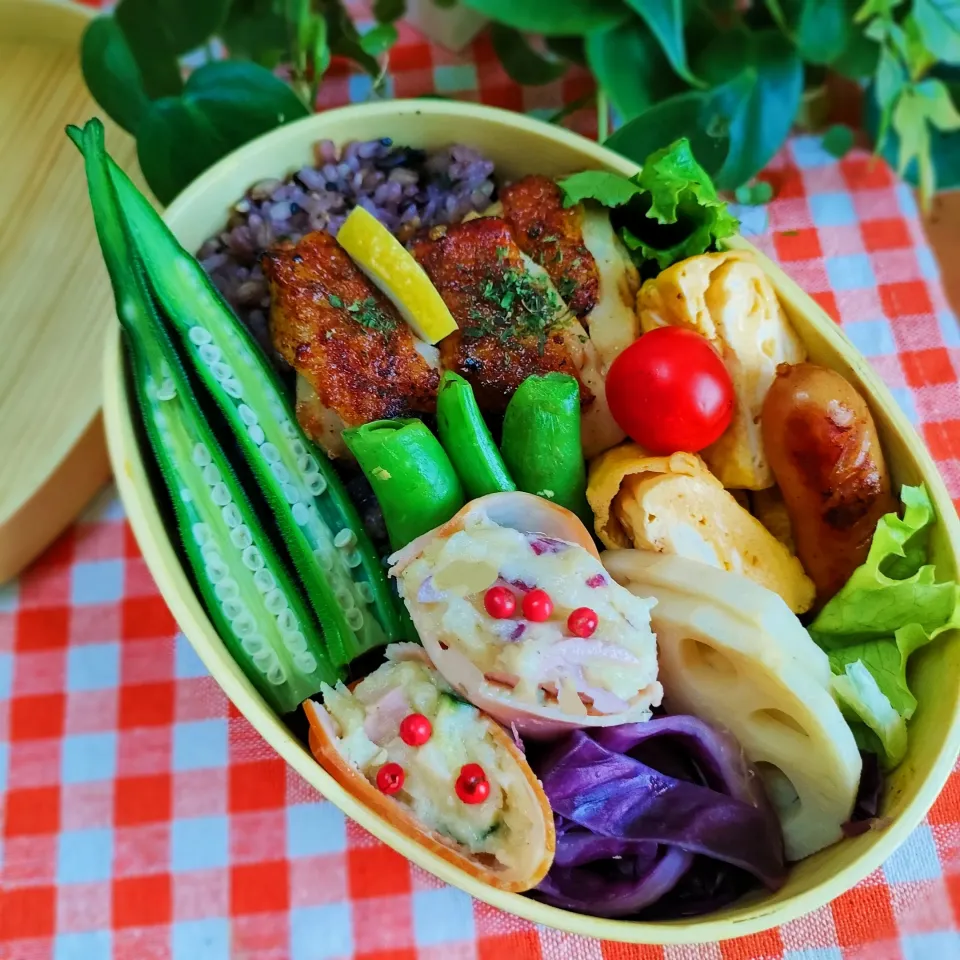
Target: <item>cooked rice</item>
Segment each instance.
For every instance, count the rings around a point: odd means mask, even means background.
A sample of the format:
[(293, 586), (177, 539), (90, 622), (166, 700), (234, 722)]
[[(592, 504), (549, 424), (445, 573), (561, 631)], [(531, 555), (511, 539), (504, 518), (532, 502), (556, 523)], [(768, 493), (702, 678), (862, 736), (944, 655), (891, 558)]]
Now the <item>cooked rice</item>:
[(300, 169), (283, 180), (265, 180), (253, 185), (231, 210), (225, 229), (202, 244), (197, 256), (219, 289), (271, 356), (267, 324), (269, 293), (260, 263), (263, 253), (280, 241), (297, 241), (309, 231), (324, 230), (336, 234), (350, 210), (359, 203), (404, 240), (421, 227), (458, 222), (467, 214), (487, 208), (494, 194), (493, 164), (468, 146), (455, 145), (430, 152), (395, 145), (388, 138), (363, 142), (350, 142), (339, 152), (331, 140), (323, 140), (314, 145), (315, 165)]

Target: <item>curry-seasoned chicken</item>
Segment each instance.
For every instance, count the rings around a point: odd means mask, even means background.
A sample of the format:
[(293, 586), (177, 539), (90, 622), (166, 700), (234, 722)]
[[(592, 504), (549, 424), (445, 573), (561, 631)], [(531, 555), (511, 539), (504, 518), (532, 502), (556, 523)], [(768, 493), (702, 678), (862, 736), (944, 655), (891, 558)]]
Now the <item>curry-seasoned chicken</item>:
[(271, 290), (270, 328), (274, 346), (297, 373), (297, 417), (307, 434), (333, 457), (347, 455), (341, 436), (342, 429), (379, 419), (434, 411), (439, 378), (437, 350), (416, 338), (388, 299), (375, 288), (331, 235), (321, 231), (306, 235), (295, 245), (285, 244), (264, 255), (263, 268)]
[(441, 365), (464, 376), (471, 384), (483, 410), (502, 411), (519, 385), (530, 375), (561, 371), (575, 377), (580, 383), (584, 450), (588, 457), (613, 445), (624, 436), (610, 414), (605, 395), (603, 366), (587, 332), (556, 290), (547, 272), (520, 250), (507, 223), (500, 218), (483, 217), (446, 227), (436, 227), (414, 240), (412, 251), (445, 301), (460, 329), (440, 342)]
[(643, 332), (665, 325), (687, 327), (707, 338), (719, 352), (734, 384), (735, 404), (731, 425), (719, 440), (701, 452), (704, 460), (725, 487), (759, 490), (773, 486), (775, 480), (763, 447), (759, 420), (763, 403), (780, 363), (797, 364), (806, 358), (805, 348), (791, 325), (767, 275), (748, 252), (728, 251), (698, 255), (678, 262), (644, 283), (636, 301)]
[(546, 270), (557, 289), (575, 315), (583, 318), (595, 307), (599, 296), (599, 272), (593, 256), (584, 243), (582, 227), (583, 211), (582, 204), (565, 210), (561, 190), (554, 180), (538, 175), (531, 175), (502, 188), (500, 194), (502, 216), (510, 225), (519, 248)]
[(563, 192), (554, 180), (533, 174), (503, 188), (500, 192), (502, 215), (510, 224), (520, 249), (546, 270), (560, 294), (583, 323), (606, 371), (617, 355), (638, 337), (639, 329), (636, 313), (636, 295), (640, 284), (637, 270), (627, 251), (613, 229), (607, 209), (592, 203), (563, 207)]
[(530, 375), (561, 371), (575, 377), (580, 384), (582, 403), (591, 404), (594, 396), (582, 377), (586, 333), (558, 294), (546, 273), (522, 254), (504, 220), (486, 217), (447, 227), (436, 227), (414, 240), (412, 251), (451, 311), (459, 329), (439, 343), (442, 366), (463, 375), (473, 386), (479, 405), (485, 410), (502, 411), (519, 385)]

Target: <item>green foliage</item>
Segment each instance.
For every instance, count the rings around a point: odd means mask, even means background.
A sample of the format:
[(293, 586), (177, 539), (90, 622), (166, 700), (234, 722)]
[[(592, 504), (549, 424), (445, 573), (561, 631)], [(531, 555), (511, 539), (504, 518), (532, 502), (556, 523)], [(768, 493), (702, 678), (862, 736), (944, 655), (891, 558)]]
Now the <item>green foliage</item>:
[(375, 0), (373, 7), (373, 12), (375, 17), (379, 23), (392, 23), (402, 18), (406, 11), (406, 0)]
[[(86, 84), (107, 115), (137, 138), (138, 156), (146, 180), (159, 201), (167, 203), (196, 176), (231, 150), (280, 124), (307, 114), (316, 101), (318, 86), (334, 54), (351, 59), (378, 79), (382, 73), (380, 58), (397, 39), (394, 21), (405, 13), (405, 0), (377, 0), (373, 11), (379, 22), (361, 37), (341, 0), (121, 0), (112, 15), (98, 17), (86, 28), (81, 45), (81, 62)], [(206, 50), (208, 60), (185, 80), (180, 57), (190, 52), (194, 57)], [(215, 60), (216, 40), (227, 49), (227, 60)], [(286, 69), (286, 82), (271, 72), (282, 65)]]
[(864, 34), (879, 46), (878, 61), (866, 105), (865, 120), (868, 131), (874, 134), (876, 151), (888, 158), (898, 171), (919, 187), (922, 203), (927, 207), (938, 183), (954, 185), (960, 180), (960, 147), (955, 134), (960, 128), (960, 119), (949, 86), (930, 74), (938, 68), (938, 60), (948, 64), (960, 62), (960, 3), (955, 0), (913, 0), (907, 8), (901, 0), (866, 0), (854, 19), (865, 25)]
[(797, 52), (803, 60), (815, 64), (830, 64), (841, 56), (847, 47), (851, 25), (845, 0), (808, 0), (801, 4), (796, 29), (796, 42)]
[(144, 86), (143, 76), (123, 33), (112, 17), (98, 17), (91, 22), (84, 32), (81, 51), (81, 65), (85, 81), (92, 94), (116, 123), (135, 136), (138, 125), (150, 102)]
[(711, 97), (709, 92), (686, 91), (655, 104), (615, 131), (605, 142), (607, 146), (639, 163), (647, 156), (674, 140), (685, 138), (690, 142), (694, 155), (709, 175), (715, 176), (722, 167), (730, 148), (729, 125), (710, 116)]
[(773, 189), (770, 183), (766, 181), (761, 180), (748, 184), (743, 184), (735, 190), (735, 198), (737, 202), (746, 205), (762, 205), (770, 202), (773, 196)]
[(362, 35), (359, 41), (361, 49), (370, 56), (375, 57), (387, 52), (396, 42), (398, 38), (397, 28), (391, 23), (380, 23)]
[(772, 158), (786, 138), (799, 108), (803, 85), (802, 64), (795, 50), (783, 35), (773, 29), (754, 32), (742, 31), (722, 41), (715, 41), (708, 46), (698, 61), (699, 73), (716, 84), (708, 96), (705, 124), (716, 128), (725, 127), (729, 141), (727, 156), (714, 178), (720, 189), (734, 189), (760, 171)]
[[(928, 127), (930, 156), (936, 176), (936, 184), (939, 189), (955, 189), (960, 187), (960, 137), (948, 131), (942, 131), (935, 126)], [(946, 87), (952, 103), (960, 102), (960, 69), (938, 66), (931, 71), (930, 78), (938, 80)], [(876, 95), (868, 97), (864, 119), (866, 129), (873, 137), (877, 138), (880, 116)], [(882, 152), (889, 163), (896, 168), (900, 157), (900, 137), (892, 128), (884, 141)], [(919, 187), (919, 164), (915, 158), (908, 162), (901, 174), (909, 183)]]
[[(680, 137), (687, 137), (697, 158), (721, 189), (734, 190), (751, 182), (782, 145), (802, 109), (804, 89), (817, 89), (827, 69), (867, 84), (877, 148), (919, 186), (926, 201), (939, 183), (960, 184), (960, 136), (953, 90), (960, 90), (957, 78), (945, 83), (930, 73), (960, 61), (960, 0), (758, 0), (744, 5), (726, 0), (521, 0), (464, 0), (468, 5), (516, 31), (540, 32), (548, 37), (565, 33), (583, 37), (586, 62), (623, 124), (605, 143), (637, 162)], [(523, 82), (546, 82), (553, 77), (525, 55), (528, 40), (511, 33), (511, 44), (495, 43), (510, 74)], [(840, 156), (852, 147), (852, 133), (844, 127), (826, 131), (825, 148)], [(527, 68), (534, 79), (522, 80)]]
[(629, 11), (619, 0), (462, 0), (464, 5), (481, 13), (493, 20), (519, 30), (551, 36), (584, 35), (593, 30), (607, 28), (626, 19)]
[(656, 37), (639, 17), (632, 17), (626, 21), (608, 28), (592, 31), (585, 38), (586, 62), (624, 121), (631, 120), (649, 107), (684, 89), (686, 85), (672, 69)]
[(149, 37), (154, 46), (161, 42), (176, 55), (186, 53), (204, 44), (224, 24), (230, 0), (121, 0), (115, 11), (115, 15), (124, 31), (130, 34), (135, 30)]
[(949, 63), (960, 63), (960, 2), (956, 0), (914, 0), (913, 15), (915, 19), (921, 42), (936, 59)]
[(842, 158), (852, 149), (854, 141), (854, 132), (850, 127), (838, 124), (830, 127), (824, 134), (822, 141), (823, 148), (834, 157)]
[(542, 85), (558, 79), (567, 69), (569, 63), (556, 59), (548, 59), (534, 50), (520, 32), (502, 24), (493, 24), (491, 31), (492, 44), (507, 74), (517, 82), (526, 85)]
[(273, 0), (234, 0), (230, 8), (229, 14), (221, 30), (221, 37), (232, 57), (247, 59), (271, 69), (292, 58), (291, 37), (286, 18)]
[(663, 52), (678, 76), (695, 86), (703, 85), (693, 75), (688, 66), (684, 30), (683, 0), (627, 0), (628, 4), (645, 22), (647, 26), (662, 48)]
[(287, 84), (259, 65), (241, 61), (219, 61), (206, 64), (191, 74), (180, 97), (161, 98), (151, 103), (138, 129), (138, 158), (143, 175), (161, 202), (168, 203), (187, 184), (218, 159), (246, 142), (283, 123), (307, 115), (307, 108)]
[(122, 0), (114, 14), (114, 20), (122, 33), (139, 69), (145, 91), (150, 98), (178, 95), (183, 86), (174, 43), (183, 38), (174, 33), (161, 30), (157, 13), (149, 4), (132, 0)]
[[(562, 76), (570, 63), (585, 64), (596, 77), (600, 92), (622, 123), (606, 144), (638, 162), (681, 137), (688, 139), (699, 162), (722, 190), (749, 185), (782, 145), (805, 103), (804, 89), (815, 90), (829, 69), (866, 85), (865, 121), (878, 151), (891, 160), (903, 176), (920, 186), (925, 203), (938, 184), (960, 184), (960, 116), (955, 108), (958, 77), (942, 75), (953, 64), (960, 65), (960, 0), (666, 0), (459, 0), (492, 20), (491, 44), (511, 78), (525, 85), (549, 84)], [(407, 0), (373, 0), (374, 26), (361, 36), (341, 0), (121, 0), (113, 15), (95, 19), (84, 34), (81, 61), (89, 88), (112, 119), (138, 137), (145, 123), (158, 158), (147, 161), (148, 182), (160, 198), (183, 188), (187, 174), (217, 160), (226, 142), (196, 116), (190, 121), (193, 140), (187, 145), (167, 141), (169, 131), (185, 129), (191, 100), (184, 89), (179, 56), (221, 40), (230, 58), (271, 70), (285, 66), (290, 87), (307, 109), (315, 104), (318, 86), (333, 55), (351, 59), (379, 82)], [(239, 87), (222, 89), (222, 97), (239, 116), (249, 110), (251, 120), (236, 129), (260, 130), (267, 116), (289, 115), (289, 110), (262, 111), (258, 97), (243, 107)], [(825, 148), (839, 156), (850, 148), (847, 133), (833, 129), (825, 134)], [(238, 72), (218, 75), (218, 84), (239, 84)], [(555, 115), (556, 122), (583, 106), (579, 101)], [(456, 0), (433, 0), (441, 8)]]

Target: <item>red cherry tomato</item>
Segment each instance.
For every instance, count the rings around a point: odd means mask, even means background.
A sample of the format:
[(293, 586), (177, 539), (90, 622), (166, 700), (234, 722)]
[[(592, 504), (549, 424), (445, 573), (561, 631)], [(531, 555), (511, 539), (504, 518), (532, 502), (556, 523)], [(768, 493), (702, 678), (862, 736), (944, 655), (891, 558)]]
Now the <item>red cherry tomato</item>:
[(588, 607), (580, 607), (572, 611), (568, 618), (567, 622), (568, 628), (573, 635), (582, 638), (588, 638), (596, 631), (598, 624), (598, 617), (594, 610)]
[(624, 432), (651, 453), (664, 455), (679, 451), (696, 452), (716, 441), (728, 427), (732, 416), (734, 401), (732, 381), (721, 358), (706, 339), (693, 331), (677, 327), (661, 327), (646, 333), (619, 355), (611, 366), (606, 381), (606, 396), (613, 417)]
[(397, 793), (403, 786), (405, 775), (403, 768), (397, 762), (388, 762), (379, 768), (376, 775), (376, 783), (379, 790), (383, 793), (389, 795)]
[(487, 590), (484, 596), (484, 606), (488, 614), (495, 619), (507, 619), (513, 615), (516, 609), (516, 599), (513, 593), (505, 586), (493, 586)]
[(474, 762), (463, 766), (455, 785), (456, 792), (461, 801), (468, 804), (480, 804), (490, 795), (490, 784), (482, 767)]
[(524, 596), (522, 603), (523, 616), (528, 620), (535, 622), (544, 622), (549, 619), (553, 611), (553, 603), (549, 595), (543, 589), (533, 589)]
[(432, 726), (430, 720), (422, 714), (414, 713), (404, 718), (399, 727), (399, 734), (404, 743), (410, 746), (421, 746), (429, 740), (432, 734)]

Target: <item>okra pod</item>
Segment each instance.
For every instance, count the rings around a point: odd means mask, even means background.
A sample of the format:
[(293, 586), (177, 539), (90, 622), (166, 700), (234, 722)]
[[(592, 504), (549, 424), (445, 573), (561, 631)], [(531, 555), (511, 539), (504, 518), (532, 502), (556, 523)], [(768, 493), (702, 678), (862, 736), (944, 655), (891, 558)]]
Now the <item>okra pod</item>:
[(184, 249), (126, 175), (112, 162), (110, 172), (128, 232), (134, 241), (151, 291), (183, 346), (186, 356), (226, 419), (277, 520), (278, 527), (322, 627), (334, 662), (340, 667), (369, 649), (404, 637), (397, 602), (390, 589), (380, 560), (342, 483), (325, 455), (316, 456), (297, 422), (280, 382), (248, 330), (241, 324), (196, 259)]
[(101, 123), (91, 120), (84, 129), (81, 141), (96, 228), (111, 281), (131, 361), (135, 389), (149, 442), (170, 496), (189, 565), (210, 617), (232, 656), (271, 707), (281, 714), (293, 711), (305, 699), (338, 676), (322, 644), (317, 623), (274, 548), (200, 408), (178, 356), (154, 307), (121, 219), (106, 160)]
[(437, 397), (437, 414), (438, 434), (469, 499), (496, 492), (517, 490), (480, 410), (469, 382), (453, 371), (446, 371), (440, 381)]
[(417, 537), (449, 520), (465, 502), (463, 488), (450, 460), (440, 443), (422, 421), (415, 418), (377, 421), (344, 431), (343, 438), (371, 485), (380, 505), (392, 548), (398, 550)]
[(570, 375), (552, 372), (542, 376), (534, 375), (525, 379), (509, 402), (504, 417), (501, 446), (503, 458), (519, 489), (552, 501), (574, 512), (592, 530), (592, 515), (586, 500), (586, 472), (581, 443), (580, 399), (578, 382)]

